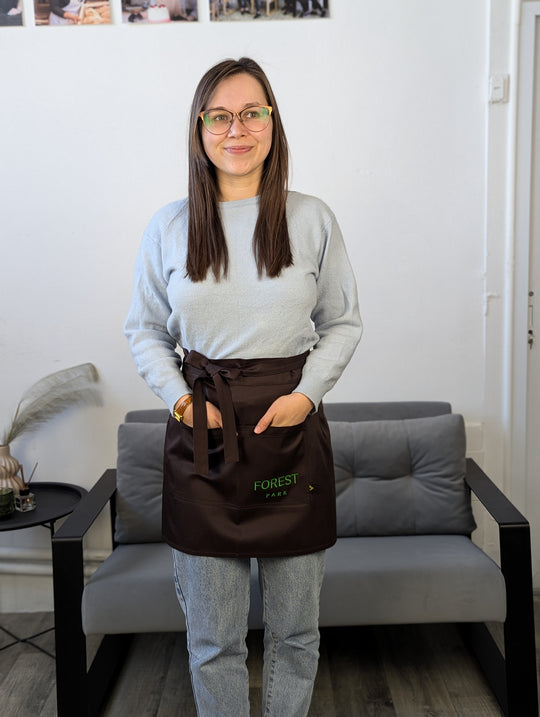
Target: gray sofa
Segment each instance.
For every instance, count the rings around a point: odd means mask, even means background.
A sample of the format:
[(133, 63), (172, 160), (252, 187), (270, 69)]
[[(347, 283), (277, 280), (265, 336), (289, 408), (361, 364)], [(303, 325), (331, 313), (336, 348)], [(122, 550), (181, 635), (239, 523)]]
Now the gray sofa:
[[(505, 714), (518, 717), (538, 716), (529, 524), (465, 452), (464, 418), (451, 412), (450, 404), (437, 402), (327, 404), (325, 410), (330, 423), (336, 476), (338, 541), (327, 553), (327, 565), (321, 596), (320, 626), (458, 622), (481, 663)], [(185, 631), (185, 623), (173, 589), (171, 549), (161, 541), (160, 519), (163, 448), (167, 410), (133, 411), (119, 427), (117, 470), (108, 470), (53, 538), (57, 656), (58, 717), (96, 714), (126, 647), (126, 638), (136, 632)], [(105, 504), (110, 503), (114, 550), (84, 585), (83, 578), (83, 537)], [(470, 541), (475, 526), (470, 499), (471, 488), (500, 525), (501, 567)], [(252, 560), (252, 599), (248, 625), (254, 628), (263, 626), (256, 562)], [(90, 670), (86, 664), (86, 635), (106, 635)], [(505, 623), (505, 656), (500, 653), (486, 627), (485, 622)]]

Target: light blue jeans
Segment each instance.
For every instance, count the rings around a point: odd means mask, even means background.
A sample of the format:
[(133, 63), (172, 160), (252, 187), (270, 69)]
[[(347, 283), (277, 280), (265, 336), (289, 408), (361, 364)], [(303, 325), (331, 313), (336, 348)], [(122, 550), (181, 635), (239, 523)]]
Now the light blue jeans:
[[(246, 640), (250, 599), (250, 558), (221, 558), (194, 556), (173, 550), (175, 585), (178, 598), (186, 617), (190, 670), (195, 701), (199, 717), (250, 717)], [(262, 717), (305, 717), (309, 709), (319, 656), (319, 599), (325, 564), (325, 551), (300, 556), (258, 559), (259, 577), (263, 599), (264, 641), (263, 692)]]

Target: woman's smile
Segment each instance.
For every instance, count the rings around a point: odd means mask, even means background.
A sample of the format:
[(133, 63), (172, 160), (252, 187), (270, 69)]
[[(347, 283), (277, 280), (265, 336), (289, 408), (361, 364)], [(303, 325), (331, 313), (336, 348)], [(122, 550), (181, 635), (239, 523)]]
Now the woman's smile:
[(243, 145), (245, 146), (228, 146), (224, 148), (226, 152), (227, 152), (234, 155), (237, 154), (244, 154), (249, 152), (253, 149), (252, 148), (251, 146), (247, 146)]

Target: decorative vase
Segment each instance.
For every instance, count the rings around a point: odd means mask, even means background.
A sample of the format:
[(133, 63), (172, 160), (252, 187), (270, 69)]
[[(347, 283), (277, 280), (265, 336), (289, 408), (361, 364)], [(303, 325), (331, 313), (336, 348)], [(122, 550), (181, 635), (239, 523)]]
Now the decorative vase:
[(22, 479), (18, 474), (21, 467), (17, 459), (10, 454), (10, 445), (0, 445), (0, 487), (12, 488), (14, 492), (17, 492), (24, 487)]

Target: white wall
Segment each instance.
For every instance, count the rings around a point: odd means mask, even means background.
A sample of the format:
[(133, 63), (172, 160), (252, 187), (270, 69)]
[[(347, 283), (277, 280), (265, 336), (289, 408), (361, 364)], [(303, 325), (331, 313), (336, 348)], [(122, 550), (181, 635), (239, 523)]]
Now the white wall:
[[(330, 397), (334, 400), (448, 399), (473, 427), (477, 452), (482, 455), (485, 440), (499, 440), (501, 415), (489, 416), (492, 437), (484, 437), (486, 342), (486, 220), (488, 124), (487, 85), (490, 14), (489, 0), (332, 0), (332, 20), (247, 23), (209, 23), (205, 1), (199, 0), (200, 22), (150, 26), (1, 28), (0, 197), (0, 423), (5, 422), (23, 390), (47, 372), (91, 360), (100, 372), (104, 406), (66, 413), (36, 435), (20, 439), (11, 448), (28, 469), (39, 459), (36, 480), (60, 480), (90, 487), (105, 468), (115, 464), (115, 429), (127, 409), (160, 405), (135, 372), (122, 329), (131, 289), (133, 262), (142, 231), (157, 207), (186, 193), (186, 121), (193, 90), (203, 71), (223, 57), (250, 54), (264, 66), (276, 91), (292, 151), (293, 188), (320, 196), (336, 210), (358, 279), (365, 334), (352, 363)], [(19, 566), (49, 545), (44, 528), (0, 534), (0, 561)], [(27, 609), (33, 582), (11, 577), (10, 591), (2, 591), (0, 609)], [(489, 257), (497, 272), (504, 263), (504, 246), (499, 241)], [(500, 392), (501, 374), (492, 368), (488, 390)], [(106, 545), (99, 529), (88, 542), (99, 553)], [(498, 319), (486, 344), (498, 345), (502, 330)], [(495, 178), (500, 182), (506, 169), (503, 165)]]

